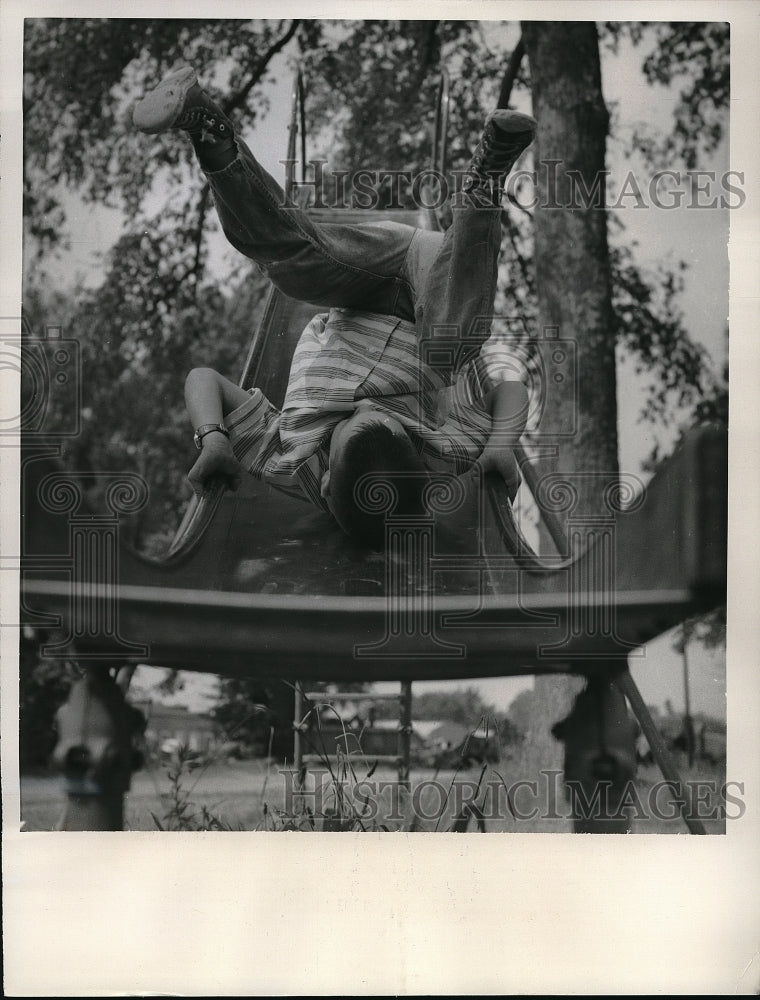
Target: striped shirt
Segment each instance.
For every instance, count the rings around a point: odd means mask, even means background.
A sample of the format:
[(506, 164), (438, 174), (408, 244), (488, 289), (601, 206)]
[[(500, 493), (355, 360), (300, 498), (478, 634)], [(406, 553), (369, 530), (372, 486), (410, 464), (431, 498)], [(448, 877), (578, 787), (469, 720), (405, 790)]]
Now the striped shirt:
[(282, 410), (277, 410), (257, 387), (249, 391), (249, 399), (224, 418), (235, 454), (245, 471), (288, 494), (328, 510), (319, 488), (328, 466), (330, 438), (335, 427), (366, 400), (401, 423), (426, 466), (433, 470), (449, 469), (459, 474), (468, 470), (481, 453), (491, 430), (491, 419), (483, 403), (484, 393), (498, 382), (519, 377), (505, 354), (484, 344), (479, 357), (465, 367), (450, 386), (446, 378), (420, 360), (414, 324), (391, 316), (340, 309), (316, 315), (303, 331), (292, 360), (288, 386)]

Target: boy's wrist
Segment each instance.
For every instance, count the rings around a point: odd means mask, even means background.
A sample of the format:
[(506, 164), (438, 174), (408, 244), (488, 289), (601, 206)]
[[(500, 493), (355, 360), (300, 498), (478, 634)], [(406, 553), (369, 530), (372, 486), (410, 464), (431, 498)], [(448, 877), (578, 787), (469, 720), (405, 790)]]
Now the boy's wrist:
[(212, 436), (218, 438), (222, 437), (229, 438), (229, 433), (222, 423), (208, 423), (197, 427), (194, 433), (194, 442), (197, 449), (201, 450), (206, 440)]
[(201, 449), (208, 447), (218, 448), (220, 447), (225, 449), (232, 448), (228, 436), (219, 431), (211, 431), (202, 437), (201, 445)]

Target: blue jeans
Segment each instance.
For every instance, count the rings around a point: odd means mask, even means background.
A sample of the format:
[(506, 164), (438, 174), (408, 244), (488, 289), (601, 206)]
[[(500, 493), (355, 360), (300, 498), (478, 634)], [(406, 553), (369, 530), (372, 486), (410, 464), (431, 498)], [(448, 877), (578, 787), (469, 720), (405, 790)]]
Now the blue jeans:
[(325, 307), (340, 307), (391, 315), (414, 323), (420, 343), (443, 336), (447, 342), (467, 340), (468, 356), (488, 337), (496, 286), (498, 254), (501, 240), (500, 209), (468, 205), (453, 208), (453, 222), (445, 234), (390, 221), (357, 224), (319, 223), (286, 199), (281, 187), (261, 166), (244, 143), (237, 138), (239, 155), (228, 167), (207, 174), (223, 230), (233, 246), (260, 266), (277, 288), (290, 297)]

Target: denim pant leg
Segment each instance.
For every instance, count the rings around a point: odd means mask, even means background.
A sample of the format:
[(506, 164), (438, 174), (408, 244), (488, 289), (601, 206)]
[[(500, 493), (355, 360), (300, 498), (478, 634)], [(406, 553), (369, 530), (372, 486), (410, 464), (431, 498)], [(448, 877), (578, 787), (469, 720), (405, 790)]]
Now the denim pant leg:
[(460, 369), (489, 336), (501, 236), (499, 208), (485, 208), (472, 204), (454, 208), (452, 224), (445, 235), (389, 221), (356, 225), (336, 223), (319, 224), (287, 199), (278, 183), (262, 168), (243, 141), (237, 140), (239, 155), (227, 168), (207, 174), (222, 227), (231, 244), (259, 265), (278, 288), (291, 297), (326, 307), (336, 306), (383, 313), (414, 321), (424, 360), (445, 375)]
[(422, 360), (442, 374), (452, 374), (460, 370), (467, 361), (476, 355), (490, 334), (498, 271), (498, 259), (501, 242), (500, 209), (470, 205), (453, 209), (453, 220), (442, 241), (435, 248), (422, 237), (413, 243), (407, 266), (416, 272), (411, 279), (415, 289), (415, 319)]
[(309, 215), (287, 200), (280, 186), (261, 166), (244, 143), (237, 139), (239, 155), (228, 167), (207, 174), (222, 227), (230, 243), (255, 262), (280, 290), (291, 297), (325, 307), (344, 307), (394, 315), (414, 321), (415, 301), (411, 277), (404, 265), (417, 229), (396, 223), (344, 224), (317, 224)]

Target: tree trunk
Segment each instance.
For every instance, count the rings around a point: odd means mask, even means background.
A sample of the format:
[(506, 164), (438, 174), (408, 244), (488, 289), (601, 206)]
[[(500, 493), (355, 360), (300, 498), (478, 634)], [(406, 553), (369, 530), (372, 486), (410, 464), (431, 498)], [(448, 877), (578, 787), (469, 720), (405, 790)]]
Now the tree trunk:
[[(546, 372), (556, 373), (557, 341), (570, 341), (576, 357), (575, 376), (558, 383), (548, 377), (538, 443), (554, 447), (540, 461), (539, 473), (562, 472), (577, 493), (576, 505), (564, 515), (576, 518), (603, 512), (603, 487), (618, 475), (615, 357), (604, 189), (594, 194), (594, 182), (604, 178), (608, 115), (602, 93), (597, 31), (594, 22), (522, 22), (522, 32), (530, 67), (533, 113), (538, 123), (535, 147), (538, 205), (534, 214), (535, 258), (540, 344)], [(539, 749), (550, 767), (556, 767), (562, 756), (560, 745), (548, 734), (552, 724), (567, 714), (582, 683), (577, 676), (548, 675), (535, 678), (538, 716), (527, 755), (537, 757)]]
[(574, 344), (577, 362), (575, 380), (547, 384), (540, 429), (541, 441), (559, 445), (557, 457), (547, 460), (552, 470), (567, 472), (578, 492), (578, 504), (572, 516), (601, 512), (602, 478), (577, 476), (572, 473), (603, 473), (614, 479), (618, 475), (615, 352), (608, 245), (603, 193), (585, 200), (581, 186), (593, 193), (595, 180), (603, 180), (608, 117), (602, 94), (597, 32), (594, 22), (524, 22), (522, 30), (530, 65), (533, 112), (538, 122), (535, 150), (538, 176), (538, 206), (534, 215), (536, 280), (541, 347), (549, 371), (556, 370), (551, 361), (554, 337)]

